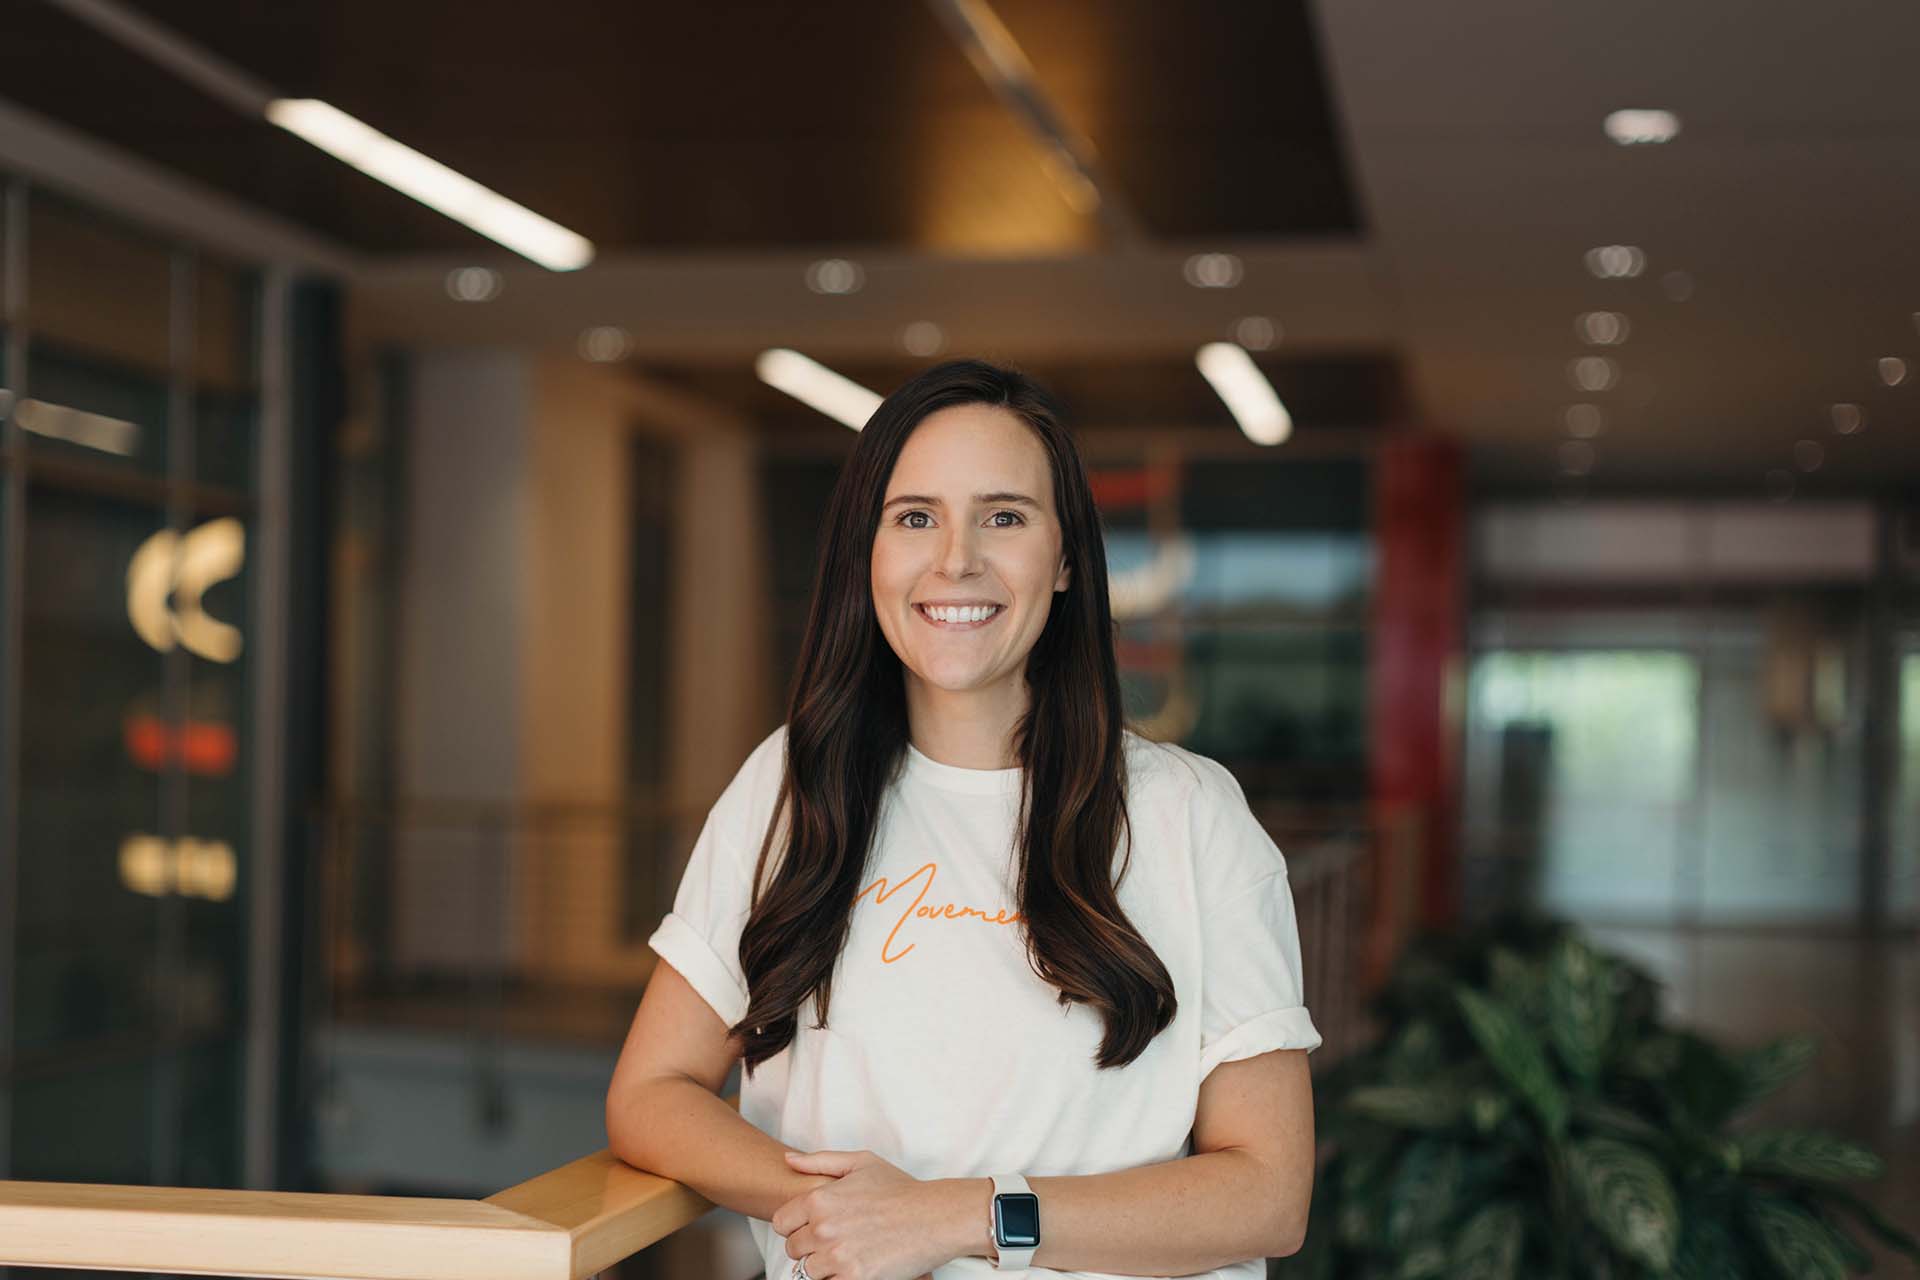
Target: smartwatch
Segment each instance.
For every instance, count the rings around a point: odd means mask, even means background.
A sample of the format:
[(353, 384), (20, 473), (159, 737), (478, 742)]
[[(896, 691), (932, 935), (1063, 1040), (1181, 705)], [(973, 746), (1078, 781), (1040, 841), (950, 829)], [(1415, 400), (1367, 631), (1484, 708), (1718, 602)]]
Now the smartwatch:
[(1027, 1270), (1040, 1240), (1038, 1200), (1024, 1176), (1016, 1173), (991, 1175), (994, 1191), (991, 1216), (992, 1238), (996, 1251), (992, 1264), (998, 1270)]

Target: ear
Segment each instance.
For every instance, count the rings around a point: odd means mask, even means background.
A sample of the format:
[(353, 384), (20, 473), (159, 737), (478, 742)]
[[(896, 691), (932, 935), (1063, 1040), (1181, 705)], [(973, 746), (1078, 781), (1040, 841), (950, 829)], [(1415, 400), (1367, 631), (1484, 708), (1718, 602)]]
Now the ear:
[(1056, 579), (1056, 583), (1053, 589), (1055, 593), (1068, 589), (1071, 573), (1071, 566), (1063, 561), (1063, 566)]

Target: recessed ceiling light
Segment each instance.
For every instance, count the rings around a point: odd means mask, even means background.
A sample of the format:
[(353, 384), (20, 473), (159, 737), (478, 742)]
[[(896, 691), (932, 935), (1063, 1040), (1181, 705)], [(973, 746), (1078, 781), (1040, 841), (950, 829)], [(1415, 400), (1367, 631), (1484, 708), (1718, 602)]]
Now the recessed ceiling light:
[(1906, 361), (1898, 357), (1881, 357), (1876, 364), (1880, 378), (1888, 386), (1896, 386), (1904, 381), (1908, 373)]
[(1236, 322), (1233, 332), (1234, 340), (1249, 350), (1269, 350), (1282, 338), (1283, 331), (1277, 322), (1266, 316), (1247, 316)]
[(806, 273), (806, 281), (809, 288), (816, 293), (835, 295), (842, 295), (857, 292), (864, 284), (864, 271), (856, 262), (838, 258), (830, 258), (810, 263)]
[(1616, 362), (1607, 357), (1587, 356), (1577, 358), (1568, 363), (1568, 373), (1573, 386), (1582, 391), (1603, 391), (1613, 386), (1617, 380), (1619, 371)]
[(1188, 283), (1198, 288), (1233, 288), (1241, 282), (1244, 272), (1243, 264), (1236, 255), (1225, 253), (1204, 253), (1190, 256), (1183, 265), (1183, 274)]
[(921, 357), (936, 355), (946, 347), (946, 337), (940, 326), (930, 321), (921, 320), (909, 323), (902, 329), (900, 337), (902, 348), (909, 354)]
[(1805, 439), (1796, 442), (1793, 448), (1793, 457), (1796, 468), (1804, 472), (1812, 472), (1820, 467), (1824, 459), (1824, 448), (1816, 441)]
[(1580, 314), (1576, 319), (1576, 332), (1583, 341), (1593, 345), (1618, 345), (1626, 340), (1630, 330), (1628, 320), (1622, 313), (1607, 311), (1592, 311)]
[(1587, 251), (1585, 258), (1587, 268), (1592, 275), (1601, 279), (1638, 277), (1645, 268), (1645, 253), (1636, 246), (1615, 244), (1596, 247)]
[(855, 430), (861, 430), (882, 402), (882, 396), (792, 349), (774, 348), (764, 352), (756, 359), (756, 374), (766, 383)]
[(1277, 392), (1244, 348), (1232, 343), (1214, 342), (1200, 347), (1195, 358), (1197, 367), (1225, 404), (1248, 438), (1261, 445), (1277, 445), (1286, 440), (1292, 432), (1292, 418)]
[(1598, 406), (1588, 403), (1581, 403), (1568, 406), (1563, 418), (1570, 434), (1579, 438), (1590, 438), (1600, 434), (1604, 426), (1604, 418), (1601, 410)]
[(612, 363), (624, 359), (632, 349), (631, 335), (625, 330), (617, 326), (594, 326), (583, 331), (578, 341), (578, 349), (583, 358), (595, 363)]
[(497, 297), (501, 291), (503, 283), (499, 273), (483, 267), (464, 267), (450, 271), (446, 279), (446, 291), (451, 298), (464, 302), (485, 302)]
[(1603, 126), (1606, 136), (1622, 146), (1661, 144), (1669, 141), (1679, 133), (1680, 121), (1673, 112), (1661, 109), (1621, 109), (1610, 113), (1604, 120)]
[(1849, 435), (1857, 433), (1864, 428), (1864, 415), (1860, 405), (1852, 403), (1835, 403), (1830, 408), (1830, 417), (1834, 431), (1843, 435)]

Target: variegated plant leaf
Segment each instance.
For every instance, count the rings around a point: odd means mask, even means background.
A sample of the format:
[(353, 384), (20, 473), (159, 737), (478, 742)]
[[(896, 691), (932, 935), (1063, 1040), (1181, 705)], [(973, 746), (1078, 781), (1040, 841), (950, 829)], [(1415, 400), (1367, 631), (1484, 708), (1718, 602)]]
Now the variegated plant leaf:
[(1615, 998), (1612, 972), (1606, 960), (1571, 932), (1557, 943), (1547, 965), (1547, 1028), (1551, 1042), (1573, 1074), (1586, 1081), (1596, 1080), (1605, 1064), (1615, 1024)]
[(1464, 1150), (1456, 1143), (1434, 1139), (1421, 1139), (1410, 1146), (1401, 1161), (1392, 1185), (1386, 1219), (1386, 1241), (1391, 1249), (1406, 1249), (1427, 1239), (1454, 1214), (1459, 1205), (1465, 1180)]
[(1500, 1201), (1482, 1207), (1470, 1217), (1455, 1237), (1450, 1251), (1449, 1274), (1457, 1280), (1512, 1280), (1517, 1275), (1524, 1241), (1524, 1216), (1521, 1206), (1511, 1201)]
[(1622, 1253), (1659, 1273), (1670, 1268), (1680, 1232), (1680, 1214), (1673, 1186), (1662, 1166), (1643, 1150), (1612, 1138), (1588, 1138), (1569, 1143), (1567, 1161), (1571, 1184), (1588, 1219)]
[(1747, 1203), (1745, 1211), (1747, 1221), (1768, 1257), (1781, 1274), (1799, 1280), (1846, 1280), (1846, 1264), (1827, 1227), (1811, 1214), (1793, 1202), (1770, 1196), (1754, 1196)]
[(1763, 1130), (1737, 1134), (1734, 1139), (1743, 1171), (1781, 1175), (1821, 1181), (1840, 1181), (1877, 1178), (1884, 1170), (1884, 1161), (1870, 1149), (1827, 1133), (1795, 1130)]
[(1539, 1040), (1511, 1009), (1500, 1002), (1461, 985), (1454, 990), (1467, 1025), (1477, 1044), (1505, 1079), (1538, 1115), (1549, 1133), (1557, 1138), (1566, 1131), (1568, 1103)]

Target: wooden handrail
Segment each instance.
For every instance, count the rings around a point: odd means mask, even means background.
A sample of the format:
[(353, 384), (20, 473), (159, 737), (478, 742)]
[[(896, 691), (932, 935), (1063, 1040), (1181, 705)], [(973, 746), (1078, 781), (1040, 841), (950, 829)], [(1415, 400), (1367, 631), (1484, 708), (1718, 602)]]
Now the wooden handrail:
[(0, 1264), (235, 1276), (380, 1280), (583, 1280), (700, 1218), (713, 1204), (678, 1182), (638, 1170), (604, 1149), (481, 1200), (16, 1181), (0, 1181)]

